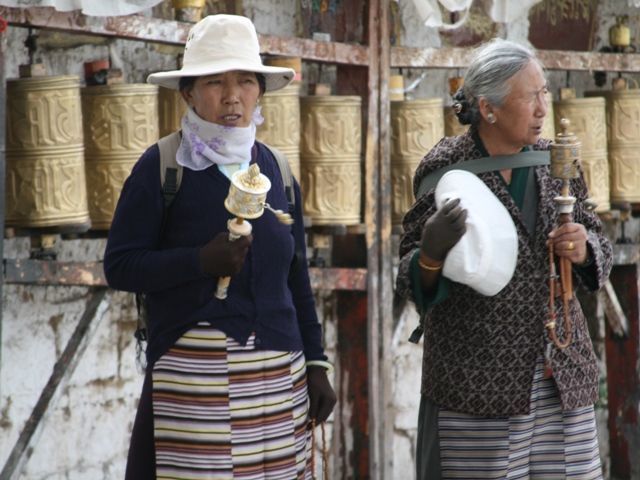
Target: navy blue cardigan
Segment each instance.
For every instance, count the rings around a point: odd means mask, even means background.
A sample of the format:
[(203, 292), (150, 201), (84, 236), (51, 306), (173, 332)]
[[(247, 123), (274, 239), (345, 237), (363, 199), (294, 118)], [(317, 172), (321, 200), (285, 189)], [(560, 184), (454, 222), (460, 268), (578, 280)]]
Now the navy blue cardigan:
[[(267, 211), (259, 218), (250, 220), (254, 239), (240, 274), (232, 276), (226, 300), (219, 300), (213, 295), (218, 279), (203, 273), (199, 261), (199, 249), (219, 233), (227, 231), (227, 221), (234, 216), (223, 207), (231, 181), (214, 166), (198, 172), (185, 168), (180, 189), (169, 211), (160, 243), (164, 205), (160, 182), (159, 151), (156, 143), (146, 151), (135, 165), (122, 190), (110, 229), (104, 260), (104, 271), (108, 283), (113, 289), (147, 293), (148, 335), (147, 361), (151, 366), (187, 331), (203, 319), (244, 345), (253, 331), (256, 335), (256, 345), (259, 349), (282, 351), (303, 351), (307, 360), (326, 360), (322, 344), (322, 334), (316, 311), (305, 257), (301, 269), (288, 279), (296, 241), (304, 251), (305, 241), (300, 186), (295, 182), (296, 208), (293, 227), (280, 224), (272, 213)], [(275, 209), (289, 210), (277, 161), (263, 144), (255, 143), (252, 162), (257, 162), (261, 172), (269, 178), (272, 185), (266, 200)]]

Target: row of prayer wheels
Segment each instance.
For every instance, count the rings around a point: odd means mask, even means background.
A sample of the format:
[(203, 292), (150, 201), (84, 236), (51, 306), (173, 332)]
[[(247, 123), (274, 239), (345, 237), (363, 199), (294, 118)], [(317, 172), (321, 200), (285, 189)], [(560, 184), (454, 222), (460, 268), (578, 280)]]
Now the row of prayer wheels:
[[(108, 229), (123, 184), (140, 155), (160, 137), (179, 129), (186, 108), (180, 95), (175, 91), (144, 84), (98, 86), (81, 88), (79, 78), (74, 76), (10, 79), (7, 84), (7, 146), (6, 225), (21, 228), (57, 228), (65, 233)], [(294, 83), (287, 88), (264, 95), (262, 101), (265, 122), (258, 128), (257, 139), (278, 148), (286, 154), (305, 194), (303, 209), (314, 225), (352, 225), (360, 223), (362, 171), (361, 146), (361, 99), (357, 96), (300, 96), (300, 83)], [(640, 90), (615, 90), (607, 92), (588, 92), (586, 98), (551, 101), (543, 137), (553, 139), (561, 117), (571, 118), (573, 133), (583, 142), (582, 165), (592, 198), (598, 203), (597, 211), (610, 210), (610, 201), (640, 202), (640, 169), (634, 155), (640, 145), (640, 94)], [(465, 131), (449, 107), (445, 107), (441, 99), (391, 101), (391, 144), (392, 222), (397, 225), (413, 203), (412, 178), (421, 158), (444, 136), (457, 135)]]
[(7, 81), (6, 191), (6, 226), (28, 229), (47, 229), (63, 233), (82, 233), (91, 228), (95, 230), (108, 229), (123, 184), (135, 162), (146, 149), (158, 139), (158, 124), (157, 87), (144, 84), (82, 87), (78, 76), (55, 76), (17, 79)]
[[(572, 131), (582, 143), (582, 158), (581, 165), (591, 198), (597, 204), (596, 213), (611, 210), (611, 202), (640, 202), (640, 165), (636, 156), (640, 146), (640, 123), (636, 121), (640, 116), (640, 90), (613, 90), (609, 91), (586, 92), (586, 98), (565, 99), (554, 102), (551, 93), (547, 94), (548, 110), (542, 133), (543, 138), (554, 139), (562, 118), (570, 118)], [(445, 107), (440, 99), (421, 99), (417, 100), (400, 100), (391, 102), (391, 130), (392, 224), (400, 224), (404, 215), (413, 203), (413, 174), (421, 159), (444, 136), (461, 135), (468, 127), (461, 126), (451, 108)]]
[[(182, 97), (175, 91), (144, 84), (131, 84), (82, 87), (77, 76), (20, 78), (7, 81), (7, 137), (6, 226), (27, 229), (40, 229), (64, 233), (78, 233), (109, 228), (121, 189), (133, 166), (143, 152), (159, 138), (179, 129), (186, 110)], [(299, 180), (305, 193), (303, 209), (315, 225), (352, 225), (360, 223), (361, 187), (361, 99), (357, 96), (334, 96), (300, 97), (298, 83), (284, 89), (264, 95), (262, 102), (265, 121), (258, 129), (257, 138), (283, 151), (288, 157), (294, 174)]]

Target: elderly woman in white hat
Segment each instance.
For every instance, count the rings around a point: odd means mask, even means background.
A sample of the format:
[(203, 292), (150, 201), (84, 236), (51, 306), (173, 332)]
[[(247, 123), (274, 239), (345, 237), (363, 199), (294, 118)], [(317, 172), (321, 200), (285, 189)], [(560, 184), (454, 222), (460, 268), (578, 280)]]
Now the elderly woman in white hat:
[[(274, 208), (288, 211), (288, 202), (279, 166), (268, 148), (255, 141), (256, 125), (262, 121), (257, 104), (262, 94), (288, 86), (296, 73), (290, 69), (262, 65), (256, 31), (249, 18), (231, 15), (208, 16), (192, 28), (187, 39), (182, 70), (150, 74), (148, 82), (180, 90), (189, 110), (182, 122), (182, 137), (175, 157), (183, 172), (179, 191), (166, 212), (161, 185), (158, 144), (150, 147), (135, 165), (122, 190), (108, 238), (103, 267), (110, 287), (145, 294), (144, 309), (147, 314), (147, 370), (130, 445), (126, 480), (142, 480), (160, 478), (301, 478), (311, 478), (309, 421), (325, 421), (335, 405), (336, 397), (327, 377), (327, 361), (307, 268), (300, 188), (294, 181), (295, 206), (293, 226), (283, 225), (271, 214), (252, 220), (253, 233), (231, 242), (226, 224), (233, 216), (224, 206), (233, 172), (256, 164), (272, 183), (265, 201)], [(220, 277), (232, 277), (225, 300), (213, 295)]]
[[(553, 198), (561, 195), (561, 180), (551, 177), (548, 156), (551, 140), (539, 138), (547, 110), (546, 80), (542, 66), (529, 49), (513, 42), (496, 39), (479, 48), (468, 67), (463, 86), (456, 94), (454, 107), (461, 122), (472, 126), (466, 134), (441, 140), (418, 165), (414, 180), (415, 204), (403, 220), (405, 234), (401, 242), (397, 292), (416, 303), (422, 322), (410, 339), (416, 342), (424, 334), (421, 399), (418, 421), (417, 480), (530, 478), (535, 479), (602, 479), (593, 404), (598, 396), (598, 368), (584, 315), (574, 296), (563, 313), (563, 298), (551, 296), (549, 242), (557, 257), (570, 259), (575, 285), (592, 292), (602, 287), (612, 268), (611, 246), (603, 234), (598, 216), (587, 208), (588, 189), (582, 176), (572, 182), (572, 193), (577, 198), (572, 221), (558, 227), (558, 210)], [(565, 313), (571, 334), (565, 329)]]

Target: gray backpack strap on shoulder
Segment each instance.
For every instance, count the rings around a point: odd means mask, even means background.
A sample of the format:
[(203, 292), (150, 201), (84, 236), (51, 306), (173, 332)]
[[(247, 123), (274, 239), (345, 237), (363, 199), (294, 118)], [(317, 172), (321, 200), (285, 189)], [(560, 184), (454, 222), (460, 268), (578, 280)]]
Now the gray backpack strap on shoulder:
[(508, 169), (544, 165), (550, 165), (550, 151), (525, 151), (514, 155), (510, 155), (487, 157), (467, 161), (449, 165), (433, 172), (423, 178), (419, 186), (416, 198), (417, 200), (430, 190), (436, 187), (437, 183), (444, 174), (452, 170), (465, 170), (475, 174)]
[(158, 140), (158, 145), (160, 153), (160, 169), (161, 183), (163, 191), (165, 203), (165, 207), (169, 207), (176, 195), (181, 183), (183, 168), (177, 163), (176, 156), (181, 140), (181, 132), (177, 131)]
[(292, 217), (295, 209), (295, 195), (293, 189), (293, 177), (289, 163), (285, 155), (279, 150), (267, 144), (262, 144), (270, 150), (277, 162), (280, 170), (288, 203), (289, 212)]

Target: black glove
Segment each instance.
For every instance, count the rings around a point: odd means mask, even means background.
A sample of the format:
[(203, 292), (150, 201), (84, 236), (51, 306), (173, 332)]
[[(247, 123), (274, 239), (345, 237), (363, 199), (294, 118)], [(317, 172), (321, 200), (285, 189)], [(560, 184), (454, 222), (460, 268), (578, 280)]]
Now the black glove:
[(317, 425), (325, 421), (332, 412), (337, 400), (336, 395), (328, 379), (326, 369), (320, 366), (311, 366), (307, 368), (307, 378), (308, 392), (310, 401), (309, 412), (309, 420), (315, 419)]
[(438, 211), (427, 220), (423, 228), (420, 246), (422, 252), (430, 258), (436, 261), (444, 261), (448, 252), (460, 239), (466, 231), (466, 227), (465, 223), (467, 216), (467, 211), (460, 206), (460, 199), (451, 199), (446, 201)]
[(229, 232), (218, 233), (214, 239), (200, 249), (199, 258), (202, 270), (207, 274), (216, 277), (229, 277), (238, 273), (242, 267), (250, 245), (253, 239), (253, 235), (244, 236), (234, 241), (229, 241)]

